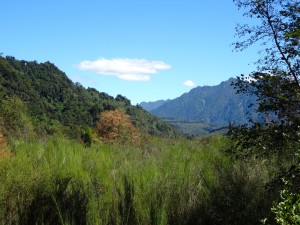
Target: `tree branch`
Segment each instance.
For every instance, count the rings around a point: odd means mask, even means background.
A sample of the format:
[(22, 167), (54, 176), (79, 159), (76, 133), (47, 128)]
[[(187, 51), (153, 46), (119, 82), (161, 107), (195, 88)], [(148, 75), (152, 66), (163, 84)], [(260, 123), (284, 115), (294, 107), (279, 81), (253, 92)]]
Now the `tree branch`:
[(296, 74), (291, 65), (291, 64), (288, 59), (283, 52), (278, 40), (277, 32), (276, 32), (272, 22), (271, 17), (267, 11), (266, 13), (266, 17), (269, 25), (272, 31), (273, 36), (275, 44), (283, 60), (286, 64), (288, 67), (289, 71), (293, 77), (298, 87), (299, 89), (300, 87), (299, 81)]

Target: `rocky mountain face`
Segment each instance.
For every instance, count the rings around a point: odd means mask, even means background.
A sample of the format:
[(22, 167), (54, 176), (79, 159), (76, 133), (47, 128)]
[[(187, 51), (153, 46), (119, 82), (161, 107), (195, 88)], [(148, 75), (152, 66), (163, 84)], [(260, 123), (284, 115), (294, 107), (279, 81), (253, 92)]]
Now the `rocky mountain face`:
[[(175, 99), (165, 102), (160, 101), (161, 105), (157, 107), (146, 109), (156, 116), (174, 118), (185, 121), (199, 121), (213, 125), (225, 126), (231, 123), (243, 124), (248, 122), (248, 118), (249, 116), (255, 120), (258, 120), (259, 118), (256, 112), (256, 99), (254, 96), (250, 96), (243, 94), (236, 94), (236, 91), (232, 85), (235, 79), (231, 78), (229, 80), (222, 82), (218, 85), (214, 86), (207, 86), (197, 87)], [(253, 107), (249, 107), (249, 105), (254, 105)]]
[(170, 101), (169, 99), (167, 100), (161, 100), (150, 102), (142, 102), (138, 105), (140, 106), (147, 111), (150, 112), (156, 109), (164, 104), (169, 101)]

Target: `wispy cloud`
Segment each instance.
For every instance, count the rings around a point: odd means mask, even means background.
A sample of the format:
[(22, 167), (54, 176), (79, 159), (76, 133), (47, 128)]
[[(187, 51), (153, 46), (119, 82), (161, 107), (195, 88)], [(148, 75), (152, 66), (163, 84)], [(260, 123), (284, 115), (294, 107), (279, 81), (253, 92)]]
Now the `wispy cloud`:
[(195, 82), (194, 84), (194, 82), (190, 80), (187, 80), (182, 84), (188, 87), (193, 87), (197, 86)]
[(156, 61), (141, 59), (134, 59), (122, 58), (108, 59), (102, 58), (95, 61), (88, 61), (88, 60), (80, 62), (76, 67), (81, 70), (88, 71), (103, 75), (107, 75), (114, 76), (120, 79), (131, 81), (147, 81), (151, 80), (150, 74), (156, 74), (160, 70), (166, 70), (171, 68), (171, 66), (161, 61)]

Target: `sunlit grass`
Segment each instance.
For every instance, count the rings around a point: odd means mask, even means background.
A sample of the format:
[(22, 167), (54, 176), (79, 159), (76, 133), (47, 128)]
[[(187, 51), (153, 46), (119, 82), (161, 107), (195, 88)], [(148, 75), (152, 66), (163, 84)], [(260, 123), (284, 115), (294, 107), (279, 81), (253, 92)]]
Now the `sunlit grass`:
[(193, 141), (183, 140), (163, 140), (156, 138), (149, 138), (142, 146), (95, 144), (89, 149), (80, 144), (63, 138), (54, 137), (44, 142), (37, 141), (27, 142), (17, 141), (11, 144), (11, 149), (13, 157), (0, 161), (0, 208), (1, 224), (51, 224), (55, 223), (68, 224), (193, 224), (191, 216), (199, 209), (199, 205), (203, 205), (208, 208), (212, 197), (212, 190), (222, 189), (222, 185), (219, 181), (221, 176), (230, 176), (236, 172), (238, 177), (242, 175), (238, 173), (243, 169), (249, 179), (245, 178), (249, 183), (247, 193), (253, 192), (252, 180), (262, 187), (264, 181), (268, 179), (268, 175), (260, 176), (254, 174), (266, 165), (248, 169), (242, 165), (233, 165), (232, 160), (222, 153), (227, 144), (227, 139), (217, 136)]

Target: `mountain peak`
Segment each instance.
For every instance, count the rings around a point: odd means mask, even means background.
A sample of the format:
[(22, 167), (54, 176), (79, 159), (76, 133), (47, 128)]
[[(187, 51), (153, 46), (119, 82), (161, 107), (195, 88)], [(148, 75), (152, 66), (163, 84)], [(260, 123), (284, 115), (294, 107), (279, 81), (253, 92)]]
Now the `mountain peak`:
[(140, 106), (147, 111), (150, 112), (156, 109), (164, 104), (169, 101), (171, 100), (169, 99), (167, 100), (160, 100), (149, 102), (142, 102), (138, 105)]
[(222, 82), (218, 85), (212, 86), (199, 86), (195, 88), (175, 99), (171, 100), (152, 110), (151, 113), (157, 116), (164, 117), (170, 117), (187, 121), (199, 121), (215, 125), (225, 126), (231, 123), (243, 124), (248, 122), (249, 113), (255, 120), (257, 116), (255, 107), (249, 108), (249, 105), (256, 103), (256, 98), (253, 96), (248, 96), (244, 94), (237, 94), (233, 86), (231, 84), (235, 81), (234, 77), (227, 80)]

